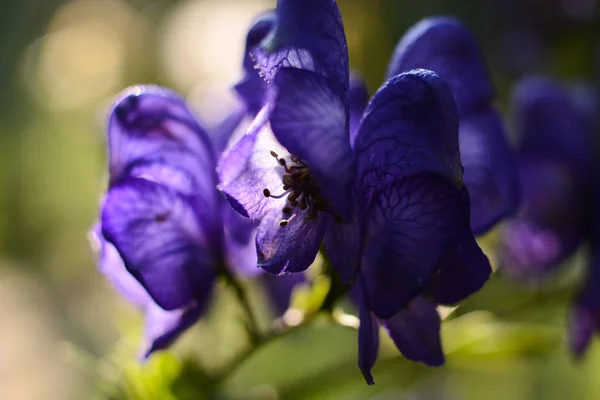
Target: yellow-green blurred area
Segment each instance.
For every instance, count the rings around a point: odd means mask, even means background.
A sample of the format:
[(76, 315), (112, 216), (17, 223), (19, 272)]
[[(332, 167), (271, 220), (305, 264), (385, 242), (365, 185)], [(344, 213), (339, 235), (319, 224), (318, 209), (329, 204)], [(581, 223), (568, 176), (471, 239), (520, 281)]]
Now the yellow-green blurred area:
[[(109, 103), (122, 88), (137, 83), (154, 83), (171, 87), (184, 95), (208, 127), (225, 117), (232, 94), (228, 88), (240, 78), (245, 32), (256, 13), (275, 6), (275, 0), (20, 0), (2, 0), (0, 6), (0, 400), (165, 399), (448, 399), (600, 399), (600, 346), (595, 342), (584, 360), (575, 363), (564, 344), (567, 307), (585, 262), (584, 250), (566, 264), (563, 273), (537, 288), (508, 282), (495, 275), (483, 290), (449, 315), (443, 326), (443, 342), (448, 355), (446, 367), (428, 368), (404, 360), (385, 337), (374, 373), (376, 385), (367, 387), (356, 365), (357, 331), (319, 317), (313, 324), (263, 346), (225, 380), (216, 384), (207, 377), (247, 347), (239, 310), (230, 292), (220, 289), (211, 311), (168, 352), (159, 353), (144, 364), (137, 362), (142, 317), (116, 294), (98, 272), (85, 235), (97, 218), (98, 205), (105, 183), (105, 124)], [(458, 15), (479, 37), (499, 95), (499, 106), (505, 111), (513, 82), (533, 71), (597, 86), (599, 77), (600, 3), (596, 0), (339, 0), (346, 30), (352, 67), (365, 77), (372, 94), (381, 82), (392, 50), (405, 30), (424, 16), (444, 14)], [(266, 325), (269, 318), (262, 293), (252, 295)], [(481, 241), (493, 259), (494, 234)], [(356, 312), (348, 302), (341, 307), (350, 314)]]

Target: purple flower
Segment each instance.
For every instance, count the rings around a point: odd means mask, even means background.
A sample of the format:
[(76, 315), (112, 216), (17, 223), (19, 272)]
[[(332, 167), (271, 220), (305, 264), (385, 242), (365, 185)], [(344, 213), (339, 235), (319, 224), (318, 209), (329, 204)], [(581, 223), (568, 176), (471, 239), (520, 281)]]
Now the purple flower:
[(368, 105), (353, 143), (358, 169), (355, 187), (359, 220), (360, 271), (356, 288), (361, 322), (359, 332), (359, 365), (368, 383), (374, 383), (370, 371), (377, 357), (378, 340), (377, 327), (381, 323), (399, 349), (407, 358), (434, 366), (441, 365), (444, 361), (439, 334), (440, 320), (436, 310), (436, 304), (455, 304), (479, 289), (489, 277), (491, 270), (489, 262), (477, 244), (471, 231), (469, 195), (464, 185), (458, 145), (458, 118), (451, 91), (446, 83), (432, 71), (416, 70), (393, 77), (380, 88)]
[(229, 207), (217, 192), (216, 156), (206, 133), (189, 110), (181, 97), (166, 89), (153, 86), (138, 86), (126, 90), (115, 104), (110, 115), (108, 129), (109, 186), (101, 207), (100, 224), (91, 232), (99, 252), (99, 267), (123, 295), (144, 311), (146, 316), (146, 344), (143, 355), (168, 346), (205, 311), (218, 274), (225, 267), (233, 264), (240, 269), (242, 261), (248, 263), (247, 251), (239, 237), (244, 230), (229, 222), (225, 230), (224, 220)]
[(572, 93), (551, 80), (539, 76), (523, 80), (514, 91), (515, 118), (520, 140), (517, 156), (517, 162), (523, 200), (517, 216), (506, 223), (501, 232), (501, 244), (500, 255), (504, 272), (519, 279), (538, 280), (544, 277), (575, 251), (586, 234), (589, 209), (589, 195), (588, 190), (592, 160), (589, 122)]
[[(372, 383), (370, 371), (377, 354), (377, 326), (381, 320), (399, 349), (409, 358), (437, 366), (444, 361), (438, 334), (440, 323), (435, 304), (454, 304), (480, 288), (491, 273), (489, 262), (476, 243), (470, 228), (469, 197), (464, 187), (458, 145), (458, 119), (452, 94), (446, 84), (431, 71), (416, 70), (391, 78), (376, 94), (363, 114), (367, 96), (364, 86), (358, 79), (349, 80), (347, 53), (343, 29), (336, 4), (332, 0), (284, 1), (278, 3), (276, 27), (254, 52), (259, 69), (270, 84), (269, 100), (245, 136), (228, 151), (220, 165), (221, 184), (232, 205), (243, 215), (260, 222), (256, 240), (260, 267), (274, 274), (304, 271), (313, 260), (323, 239), (332, 263), (347, 282), (359, 276), (354, 290), (360, 305), (359, 364), (368, 382)], [(273, 192), (280, 186), (282, 193)]]
[(220, 164), (221, 187), (235, 209), (243, 215), (259, 222), (256, 238), (259, 267), (274, 274), (304, 271), (313, 261), (326, 233), (331, 225), (351, 220), (353, 201), (351, 190), (355, 169), (355, 158), (350, 146), (349, 133), (349, 83), (348, 60), (345, 37), (338, 8), (333, 0), (294, 1), (284, 0), (279, 2), (276, 12), (277, 22), (274, 29), (253, 52), (262, 75), (270, 82), (270, 98), (268, 104), (257, 116), (247, 134), (226, 152)]
[(471, 225), (475, 234), (482, 234), (489, 230), (500, 220), (515, 213), (519, 200), (518, 185), (513, 156), (507, 142), (504, 125), (493, 104), (495, 92), (476, 38), (458, 19), (447, 17), (426, 18), (413, 26), (399, 42), (388, 68), (388, 78), (415, 68), (423, 68), (434, 71), (448, 83), (452, 91), (460, 119), (459, 134), (460, 155), (464, 171), (464, 180), (471, 199)]

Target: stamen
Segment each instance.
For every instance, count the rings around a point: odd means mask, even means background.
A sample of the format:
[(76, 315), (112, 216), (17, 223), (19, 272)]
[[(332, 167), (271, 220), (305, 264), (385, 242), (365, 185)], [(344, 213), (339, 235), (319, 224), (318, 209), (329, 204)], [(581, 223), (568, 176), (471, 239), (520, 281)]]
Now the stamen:
[(297, 207), (300, 201), (301, 202), (304, 198), (305, 200), (305, 197), (303, 193), (299, 194), (296, 191), (288, 196), (288, 201), (289, 205), (293, 207)]
[(278, 164), (284, 168), (285, 172), (282, 176), (283, 188), (284, 192), (278, 195), (274, 195), (267, 189), (262, 190), (265, 197), (280, 199), (287, 195), (286, 203), (282, 210), (285, 216), (292, 214), (288, 219), (282, 219), (278, 224), (283, 227), (286, 226), (295, 218), (300, 209), (303, 211), (305, 220), (316, 220), (320, 212), (325, 212), (332, 215), (337, 222), (341, 221), (340, 217), (336, 215), (321, 194), (318, 186), (311, 173), (309, 166), (303, 161), (295, 155), (289, 155), (289, 158), (280, 157), (276, 152), (270, 151), (271, 156), (275, 158)]
[(294, 179), (292, 175), (288, 174), (284, 174), (282, 178), (282, 179), (284, 186), (288, 186), (289, 187), (294, 185)]
[(278, 154), (276, 152), (272, 151), (270, 151), (271, 156), (272, 156), (277, 160), (278, 164), (284, 167), (286, 172), (288, 172), (288, 169), (286, 160), (283, 158), (279, 158)]
[(290, 189), (289, 189), (284, 192), (280, 194), (271, 194), (271, 191), (268, 189), (263, 189), (263, 194), (265, 197), (269, 197), (273, 199), (281, 199), (288, 195), (291, 191)]
[(301, 210), (305, 210), (307, 207), (307, 201), (305, 197), (303, 197), (300, 203), (300, 208)]
[(297, 214), (295, 212), (290, 218), (282, 220), (279, 222), (279, 226), (283, 227), (286, 226), (292, 221), (296, 218)]

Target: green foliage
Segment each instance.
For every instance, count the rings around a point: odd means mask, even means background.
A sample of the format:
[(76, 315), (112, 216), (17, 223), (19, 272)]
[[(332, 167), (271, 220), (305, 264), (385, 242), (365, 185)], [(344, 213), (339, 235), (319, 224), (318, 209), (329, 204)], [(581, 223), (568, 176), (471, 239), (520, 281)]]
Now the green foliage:
[[(427, 392), (425, 382), (442, 382), (445, 392), (463, 395), (467, 399), (477, 399), (486, 390), (490, 390), (489, 399), (502, 399), (509, 395), (517, 399), (526, 399), (535, 379), (529, 376), (549, 359), (568, 370), (574, 367), (565, 360), (565, 352), (561, 351), (563, 320), (557, 317), (549, 319), (535, 318), (528, 322), (515, 317), (515, 311), (526, 310), (527, 317), (556, 315), (557, 302), (564, 304), (564, 299), (557, 301), (550, 293), (534, 296), (528, 291), (510, 286), (500, 276), (495, 276), (482, 292), (471, 299), (466, 306), (454, 310), (442, 325), (443, 344), (448, 357), (446, 366), (434, 369), (408, 361), (400, 355), (383, 331), (379, 359), (374, 369), (376, 385), (372, 387), (366, 385), (356, 365), (357, 334), (355, 329), (340, 325), (326, 313), (319, 314), (309, 323), (288, 329), (257, 346), (256, 350), (245, 355), (246, 350), (239, 350), (243, 356), (226, 375), (219, 374), (232, 362), (237, 362), (236, 354), (230, 354), (221, 366), (212, 366), (210, 374), (205, 368), (206, 360), (202, 362), (187, 351), (181, 359), (172, 352), (157, 353), (144, 364), (139, 364), (132, 356), (131, 347), (117, 346), (113, 352), (99, 361), (96, 368), (100, 385), (110, 400), (144, 400), (165, 399), (169, 400), (216, 399), (336, 399), (393, 398), (402, 394)], [(295, 295), (294, 306), (305, 306), (304, 311), (316, 311), (325, 297), (328, 285), (324, 277), (311, 287), (305, 286)], [(513, 288), (509, 305), (498, 308), (499, 296), (506, 296), (507, 285)], [(209, 320), (212, 327), (232, 319), (226, 312)], [(517, 387), (504, 385), (510, 379), (521, 381)], [(229, 295), (218, 301), (233, 301)], [(210, 325), (202, 328), (210, 331)]]

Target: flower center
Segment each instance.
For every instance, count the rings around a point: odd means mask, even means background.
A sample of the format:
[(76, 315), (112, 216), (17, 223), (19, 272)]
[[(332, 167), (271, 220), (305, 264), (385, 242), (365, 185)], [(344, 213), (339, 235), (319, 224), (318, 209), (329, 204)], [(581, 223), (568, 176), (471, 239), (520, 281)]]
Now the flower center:
[(333, 212), (330, 207), (322, 196), (316, 182), (311, 174), (310, 169), (306, 163), (292, 154), (289, 161), (279, 157), (277, 153), (271, 151), (270, 153), (285, 170), (282, 178), (283, 188), (284, 192), (278, 195), (271, 194), (270, 190), (266, 188), (263, 191), (264, 196), (279, 199), (287, 196), (286, 203), (282, 211), (286, 215), (290, 216), (286, 219), (282, 219), (279, 223), (280, 226), (285, 226), (297, 216), (297, 210), (307, 210), (305, 220), (315, 220), (319, 212), (326, 212), (332, 214), (336, 220), (339, 219)]

